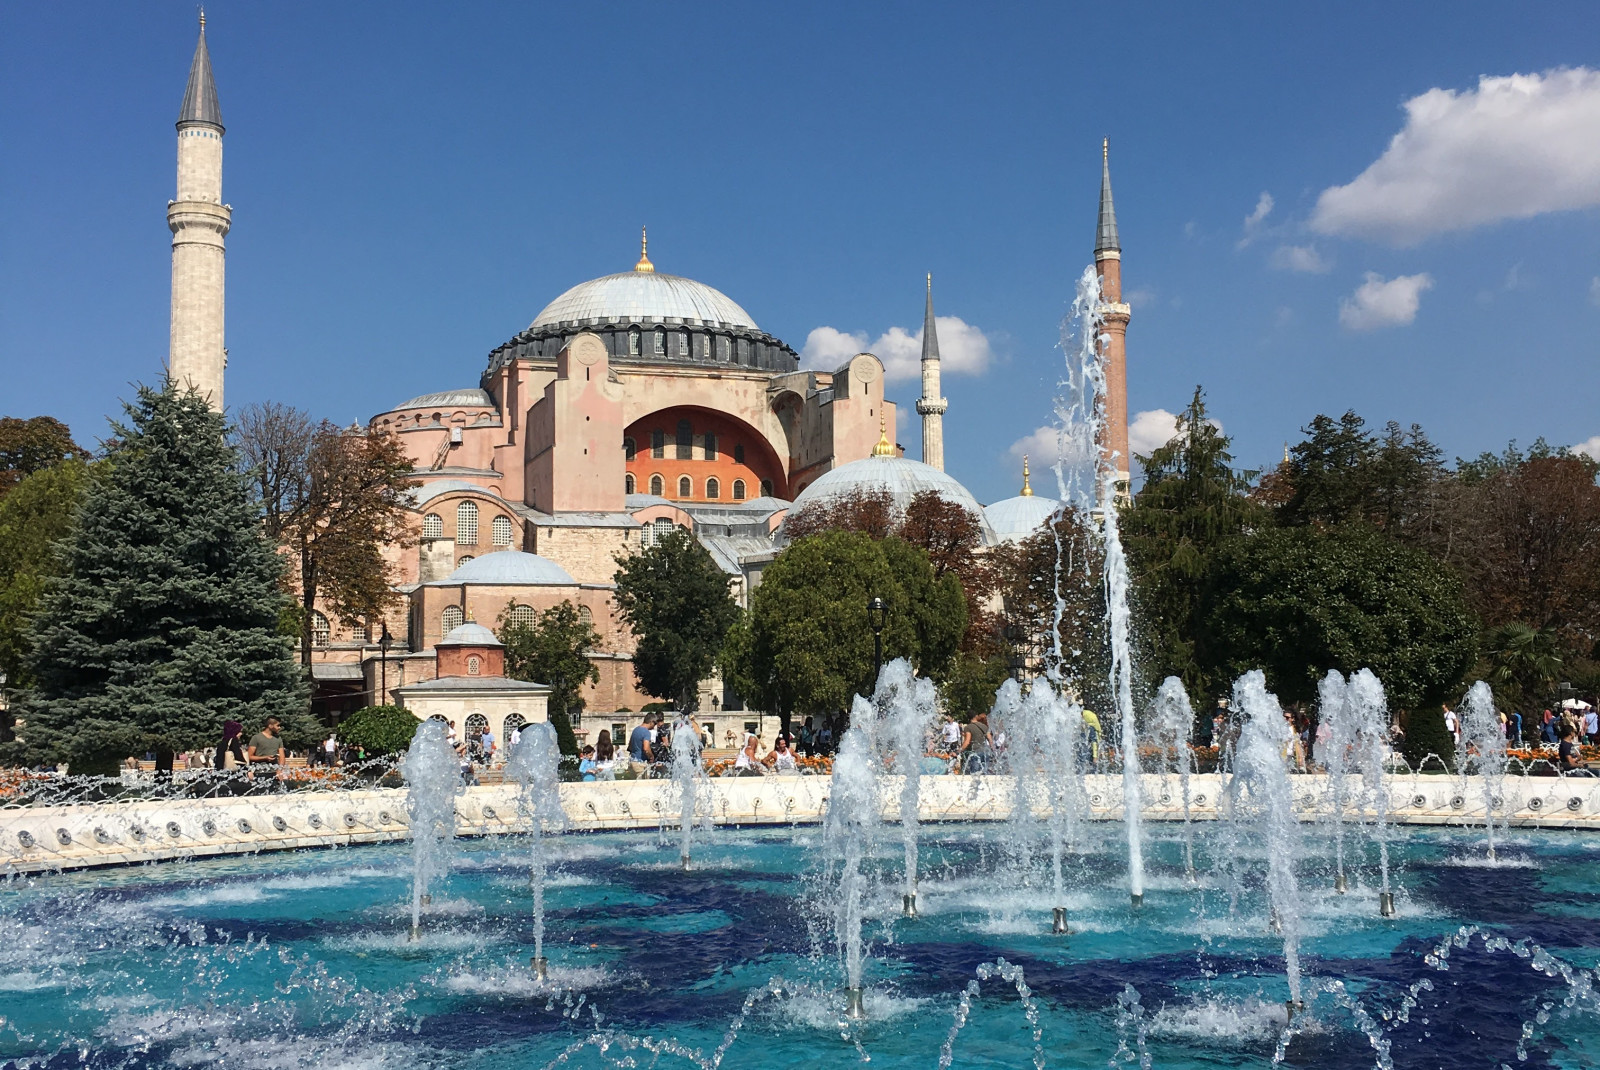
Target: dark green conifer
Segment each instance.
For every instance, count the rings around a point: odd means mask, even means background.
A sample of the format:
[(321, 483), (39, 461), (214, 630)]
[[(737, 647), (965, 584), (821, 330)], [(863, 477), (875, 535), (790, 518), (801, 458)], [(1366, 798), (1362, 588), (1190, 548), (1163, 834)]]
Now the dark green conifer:
[(106, 464), (87, 492), (75, 529), (61, 545), (63, 575), (49, 584), (35, 622), (30, 668), (37, 686), (22, 698), (22, 742), (28, 759), (70, 763), (73, 773), (112, 773), (123, 757), (207, 746), (220, 739), (223, 720), (240, 720), (248, 736), (261, 728), (269, 715), (282, 719), (289, 742), (309, 742), (315, 735), (300, 671), (278, 623), (285, 603), (282, 560), (262, 532), (232, 450), (224, 441), (224, 421), (194, 390), (180, 391), (169, 379), (159, 391), (142, 386), (106, 449)]

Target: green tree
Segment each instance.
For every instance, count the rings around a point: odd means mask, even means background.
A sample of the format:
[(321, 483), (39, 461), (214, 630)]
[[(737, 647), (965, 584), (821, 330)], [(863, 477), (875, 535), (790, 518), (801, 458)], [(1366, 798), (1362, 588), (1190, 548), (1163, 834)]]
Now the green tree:
[[(33, 683), (27, 664), (31, 646), (32, 619), (47, 582), (63, 572), (57, 544), (69, 533), (91, 476), (91, 466), (75, 458), (29, 475), (0, 501), (0, 673), (6, 674), (10, 687), (27, 687)], [(8, 722), (0, 737), (10, 740)]]
[(1145, 471), (1143, 488), (1121, 517), (1121, 529), (1133, 576), (1139, 623), (1151, 663), (1150, 678), (1178, 675), (1193, 694), (1215, 692), (1226, 682), (1207, 678), (1195, 657), (1202, 583), (1223, 544), (1261, 521), (1261, 509), (1247, 497), (1250, 475), (1233, 470), (1230, 441), (1207, 415), (1202, 390), (1197, 386), (1190, 405), (1178, 417), (1175, 436), (1148, 456), (1138, 458)]
[[(1446, 768), (1454, 768), (1456, 743), (1445, 722), (1443, 707), (1436, 702), (1423, 707), (1411, 710), (1405, 719), (1404, 729), (1405, 735), (1400, 747), (1402, 755), (1414, 769), (1432, 754), (1443, 762)], [(1437, 767), (1431, 761), (1428, 767), (1430, 771), (1437, 771)]]
[(692, 711), (697, 708), (699, 681), (710, 675), (740, 610), (729, 592), (729, 577), (715, 563), (708, 552), (685, 529), (675, 528), (657, 543), (639, 553), (618, 557), (615, 599), (621, 619), (630, 625), (637, 638), (633, 669), (643, 692), (674, 702), (678, 709)]
[(890, 608), (882, 637), (884, 661), (906, 656), (921, 675), (942, 678), (958, 647), (966, 624), (965, 598), (954, 572), (936, 579), (926, 552), (892, 536), (879, 540), (862, 533), (829, 531), (793, 542), (769, 565), (752, 597), (750, 609), (731, 630), (723, 658), (724, 676), (757, 708), (773, 711), (785, 718), (847, 709), (854, 693), (869, 693), (873, 682), (873, 636), (866, 613), (868, 599), (883, 597)]
[(506, 675), (510, 678), (543, 684), (551, 688), (549, 711), (551, 723), (556, 729), (562, 753), (572, 755), (578, 753), (570, 717), (573, 711), (581, 712), (586, 704), (580, 691), (585, 684), (598, 682), (599, 674), (586, 652), (597, 647), (600, 637), (571, 601), (563, 601), (543, 612), (532, 624), (511, 623), (509, 619), (510, 606), (500, 618), (499, 636), (505, 647)]
[(368, 758), (392, 755), (407, 750), (418, 726), (418, 721), (414, 714), (401, 706), (366, 706), (341, 721), (338, 727), (338, 737), (343, 744), (363, 748)]
[(1002, 654), (986, 656), (962, 650), (953, 660), (939, 688), (944, 707), (952, 716), (963, 721), (980, 712), (988, 712), (994, 703), (996, 693), (1009, 674), (1008, 658)]
[(68, 426), (50, 416), (40, 416), (27, 419), (0, 417), (0, 499), (5, 496), (26, 477), (67, 460), (85, 460), (90, 455), (74, 442)]
[(160, 391), (142, 386), (106, 453), (107, 475), (90, 483), (74, 530), (61, 544), (64, 575), (48, 584), (36, 620), (29, 668), (37, 684), (20, 702), (28, 757), (69, 762), (75, 772), (114, 773), (120, 759), (149, 750), (167, 752), (216, 742), (224, 719), (240, 720), (252, 732), (277, 715), (291, 744), (311, 743), (318, 729), (309, 717), (302, 678), (277, 627), (283, 601), (281, 557), (260, 530), (233, 450), (225, 444), (223, 419), (193, 390), (181, 391), (169, 380)]
[[(1099, 702), (1108, 672), (1108, 632), (1104, 625), (1106, 606), (1103, 578), (1104, 546), (1094, 521), (1074, 506), (1059, 509), (1048, 525), (1021, 541), (992, 548), (989, 555), (1003, 602), (1003, 636), (1025, 660), (1029, 672), (1048, 671), (1076, 684), (1080, 693), (1093, 702)], [(1054, 653), (1059, 643), (1061, 664), (1055, 664)]]
[(1317, 681), (1331, 668), (1347, 673), (1370, 667), (1383, 681), (1392, 704), (1407, 709), (1456, 697), (1477, 650), (1477, 621), (1465, 603), (1458, 577), (1429, 557), (1363, 524), (1334, 528), (1267, 529), (1232, 541), (1221, 553), (1207, 580), (1196, 658), (1213, 679), (1230, 679), (1249, 669), (1263, 668), (1273, 689), (1285, 702), (1310, 702), (1316, 697)]
[(1332, 526), (1349, 522), (1366, 522), (1394, 536), (1419, 535), (1433, 523), (1438, 505), (1434, 491), (1445, 474), (1441, 452), (1415, 423), (1408, 430), (1395, 422), (1388, 423), (1380, 436), (1369, 432), (1362, 417), (1350, 410), (1337, 420), (1319, 414), (1305, 430), (1307, 438), (1292, 448), (1290, 460), (1279, 473), (1287, 493), (1276, 514), (1280, 524)]
[(1531, 712), (1534, 704), (1548, 702), (1563, 668), (1556, 631), (1552, 628), (1535, 628), (1519, 621), (1493, 628), (1486, 637), (1486, 679), (1494, 688), (1498, 702), (1503, 708)]

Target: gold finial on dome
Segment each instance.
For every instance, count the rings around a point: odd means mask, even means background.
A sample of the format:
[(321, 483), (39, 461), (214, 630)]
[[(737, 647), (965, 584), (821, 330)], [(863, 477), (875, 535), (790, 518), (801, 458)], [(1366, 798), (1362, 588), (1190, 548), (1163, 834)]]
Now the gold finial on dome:
[(1028, 455), (1025, 454), (1023, 458), (1023, 481), (1020, 495), (1026, 497), (1034, 495), (1030, 483), (1029, 460)]
[(872, 450), (872, 456), (879, 457), (892, 457), (896, 455), (895, 446), (887, 439), (885, 417), (880, 414), (880, 437), (879, 441)]
[(634, 271), (642, 273), (654, 273), (655, 269), (647, 254), (648, 247), (647, 228), (641, 227), (641, 257), (634, 267)]

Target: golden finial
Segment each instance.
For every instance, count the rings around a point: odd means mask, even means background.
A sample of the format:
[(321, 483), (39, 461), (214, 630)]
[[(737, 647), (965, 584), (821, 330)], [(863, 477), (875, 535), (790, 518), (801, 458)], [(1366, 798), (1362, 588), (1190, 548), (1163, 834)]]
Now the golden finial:
[(880, 439), (873, 449), (872, 455), (876, 457), (890, 457), (895, 456), (895, 446), (888, 440), (886, 432), (886, 418), (880, 413)]
[(203, 33), (205, 25), (205, 15), (203, 6), (199, 8), (199, 23), (200, 31)]
[(1030, 483), (1029, 460), (1028, 455), (1025, 454), (1023, 458), (1023, 479), (1022, 488), (1020, 494), (1025, 497), (1034, 495)]
[(470, 607), (464, 607), (464, 623), (474, 623), (473, 613)]
[(647, 228), (641, 227), (641, 257), (633, 269), (637, 272), (644, 273), (654, 273), (655, 269), (647, 254), (648, 247)]
[(1286, 441), (1284, 442), (1283, 463), (1287, 464), (1291, 461), (1289, 448)]

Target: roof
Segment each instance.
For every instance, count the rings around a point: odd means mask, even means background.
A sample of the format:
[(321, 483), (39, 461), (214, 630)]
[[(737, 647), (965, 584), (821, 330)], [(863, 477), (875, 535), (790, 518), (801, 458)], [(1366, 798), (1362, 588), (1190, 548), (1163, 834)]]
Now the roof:
[(577, 581), (563, 568), (553, 561), (538, 555), (515, 550), (502, 550), (484, 554), (462, 564), (445, 579), (432, 581), (426, 586), (493, 585), (540, 586), (555, 585), (559, 586), (576, 585)]
[(355, 663), (314, 662), (311, 667), (311, 674), (313, 679), (319, 681), (364, 681), (364, 671), (362, 665)]
[(934, 491), (947, 500), (964, 507), (979, 520), (986, 545), (992, 545), (995, 540), (980, 505), (967, 489), (953, 477), (939, 469), (905, 457), (876, 455), (852, 462), (824, 473), (796, 497), (790, 516), (796, 515), (810, 505), (849, 495), (858, 491), (869, 492), (887, 490), (897, 508), (903, 511), (916, 495), (925, 491)]
[(1108, 140), (1103, 145), (1103, 169), (1096, 242), (1094, 251), (1098, 253), (1108, 251), (1120, 252), (1120, 244), (1112, 196), (1112, 191), (1109, 171)]
[(502, 677), (460, 676), (448, 676), (393, 688), (394, 693), (402, 696), (409, 693), (443, 692), (468, 690), (489, 691), (521, 691), (533, 693), (548, 692), (548, 685)]
[(494, 406), (493, 400), (486, 390), (475, 388), (464, 388), (421, 395), (395, 406), (391, 411), (438, 406)]
[(500, 497), (495, 491), (477, 484), (458, 479), (436, 479), (424, 483), (409, 492), (415, 507), (419, 508), (432, 499), (448, 493), (463, 491), (470, 491), (496, 498)]
[(730, 575), (742, 574), (741, 559), (750, 556), (773, 554), (774, 548), (770, 537), (749, 535), (698, 535), (698, 541), (704, 547), (721, 570)]
[(451, 630), (436, 646), (474, 646), (499, 647), (503, 645), (495, 634), (488, 628), (474, 622), (466, 622)]
[(1001, 500), (985, 507), (984, 514), (997, 539), (1004, 542), (1015, 542), (1024, 539), (1046, 525), (1061, 505), (1057, 500), (1029, 494), (1017, 496)]
[(177, 124), (203, 123), (215, 126), (219, 131), (224, 130), (204, 32), (204, 17), (202, 13), (199, 37)]
[(731, 326), (760, 330), (749, 313), (722, 292), (702, 283), (674, 275), (635, 270), (594, 279), (572, 287), (545, 307), (531, 323), (530, 330), (589, 320), (610, 320), (652, 322), (673, 318), (695, 324)]
[(529, 523), (541, 527), (599, 528), (638, 528), (641, 524), (627, 512), (593, 511), (574, 511), (551, 514), (542, 512), (517, 503), (511, 503), (512, 510)]
[(929, 360), (938, 361), (940, 357), (936, 329), (935, 317), (931, 293), (931, 273), (927, 280), (927, 294), (922, 339), (921, 360)]

